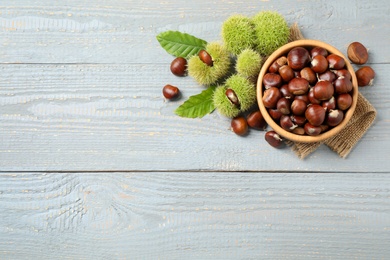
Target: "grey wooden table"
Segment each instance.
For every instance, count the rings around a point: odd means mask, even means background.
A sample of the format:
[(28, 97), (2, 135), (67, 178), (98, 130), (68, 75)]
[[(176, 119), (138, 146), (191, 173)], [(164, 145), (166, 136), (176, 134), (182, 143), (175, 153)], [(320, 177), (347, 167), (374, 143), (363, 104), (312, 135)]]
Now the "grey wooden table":
[[(390, 3), (386, 1), (203, 1), (187, 1), (79, 0), (57, 1), (0, 0), (0, 259), (349, 259), (390, 259), (390, 253), (390, 108), (390, 29), (389, 24)], [(290, 149), (275, 150), (263, 141), (264, 132), (254, 131), (244, 138), (234, 135), (229, 128), (230, 121), (215, 112), (201, 119), (186, 119), (176, 116), (172, 111), (189, 96), (199, 93), (203, 89), (189, 77), (179, 78), (170, 74), (169, 65), (172, 59), (160, 46), (155, 37), (158, 33), (168, 30), (180, 30), (210, 41), (219, 40), (222, 21), (235, 13), (251, 16), (262, 10), (276, 10), (285, 16), (288, 23), (297, 22), (305, 37), (329, 42), (345, 54), (349, 42), (360, 41), (370, 49), (369, 65), (377, 72), (375, 85), (359, 90), (377, 109), (378, 115), (373, 125), (346, 159), (342, 159), (323, 145), (305, 160), (299, 160)], [(174, 102), (166, 102), (161, 95), (161, 88), (168, 83), (180, 86), (184, 98)]]

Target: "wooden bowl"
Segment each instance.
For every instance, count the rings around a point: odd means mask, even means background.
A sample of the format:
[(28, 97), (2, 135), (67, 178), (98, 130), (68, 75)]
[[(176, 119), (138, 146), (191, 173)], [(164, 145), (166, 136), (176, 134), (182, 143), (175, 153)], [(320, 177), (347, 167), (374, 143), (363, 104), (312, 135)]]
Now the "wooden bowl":
[[(297, 40), (281, 47), (271, 54), (262, 67), (261, 71), (260, 71), (257, 83), (257, 99), (260, 110), (265, 120), (272, 129), (281, 136), (291, 141), (305, 143), (320, 142), (334, 136), (343, 129), (351, 118), (356, 107), (358, 96), (358, 88), (357, 79), (353, 67), (346, 57), (338, 50), (334, 47), (326, 43), (315, 40)], [(264, 89), (263, 82), (263, 76), (267, 73), (268, 69), (273, 62), (280, 57), (287, 54), (291, 49), (299, 46), (307, 48), (312, 48), (318, 46), (324, 48), (330, 53), (336, 54), (344, 58), (347, 70), (349, 71), (352, 77), (352, 83), (353, 87), (351, 95), (353, 100), (350, 108), (345, 113), (343, 121), (340, 124), (321, 134), (316, 136), (302, 135), (298, 135), (287, 131), (277, 124), (269, 114), (266, 107), (264, 105), (262, 100)]]

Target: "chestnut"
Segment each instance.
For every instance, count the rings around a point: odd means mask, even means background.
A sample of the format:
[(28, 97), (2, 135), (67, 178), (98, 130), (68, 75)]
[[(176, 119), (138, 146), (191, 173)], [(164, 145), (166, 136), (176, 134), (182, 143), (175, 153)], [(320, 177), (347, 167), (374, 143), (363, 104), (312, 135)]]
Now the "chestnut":
[(300, 70), (304, 68), (310, 61), (310, 55), (307, 49), (306, 49), (302, 47), (295, 47), (288, 52), (287, 57), (287, 64), (294, 70)]
[(331, 54), (326, 57), (328, 61), (330, 70), (331, 69), (340, 69), (344, 68), (345, 64), (345, 60), (343, 58), (336, 54)]
[(270, 108), (267, 110), (269, 114), (273, 119), (275, 121), (279, 121), (282, 115), (283, 115), (280, 111), (275, 108)]
[(319, 135), (322, 131), (322, 130), (321, 126), (315, 126), (309, 123), (306, 123), (304, 126), (304, 130), (306, 134), (311, 136), (315, 136)]
[(375, 71), (370, 67), (368, 66), (364, 66), (362, 67), (356, 71), (356, 75), (358, 83), (358, 86), (362, 87), (367, 86), (371, 86), (373, 85), (373, 81), (375, 77)]
[(274, 130), (266, 132), (265, 136), (265, 140), (272, 146), (276, 148), (281, 148), (283, 145), (283, 140)]
[(326, 71), (328, 68), (328, 61), (326, 57), (322, 55), (316, 55), (316, 56), (312, 58), (311, 64), (311, 68), (314, 72), (318, 73), (322, 73)]
[(318, 75), (319, 80), (326, 80), (330, 82), (334, 82), (334, 79), (335, 81), (337, 77), (332, 71), (328, 70), (327, 71), (323, 73)]
[(294, 130), (294, 129), (299, 126), (295, 124), (294, 124), (290, 117), (291, 116), (286, 115), (282, 115), (280, 119), (280, 126), (285, 130), (290, 132)]
[(308, 96), (308, 98), (311, 104), (321, 104), (321, 101), (315, 98), (314, 95), (313, 88), (310, 88), (310, 89), (307, 96)]
[(300, 76), (308, 81), (310, 85), (314, 85), (317, 81), (317, 77), (315, 72), (310, 68), (308, 67), (304, 67), (300, 72)]
[(275, 108), (278, 100), (282, 97), (281, 93), (279, 89), (275, 87), (270, 87), (264, 91), (264, 94), (262, 99), (263, 103), (266, 108)]
[(301, 100), (305, 102), (307, 105), (308, 103), (309, 105), (310, 101), (307, 94), (303, 94), (305, 95), (298, 95), (294, 97), (294, 100)]
[(317, 46), (313, 48), (312, 48), (310, 52), (312, 58), (313, 58), (318, 55), (321, 55), (325, 57), (328, 55), (328, 51), (325, 49), (321, 47)]
[(162, 90), (163, 95), (165, 98), (170, 100), (175, 99), (179, 97), (180, 93), (179, 89), (175, 86), (168, 84), (164, 86)]
[(367, 49), (362, 43), (358, 42), (353, 42), (348, 46), (347, 51), (347, 55), (348, 57), (353, 63), (361, 65), (366, 63), (368, 59), (368, 51)]
[(302, 95), (307, 93), (309, 89), (309, 83), (306, 79), (302, 78), (294, 78), (288, 83), (288, 87), (290, 92), (295, 95)]
[(177, 57), (171, 62), (170, 69), (173, 74), (177, 76), (185, 76), (186, 73), (187, 61), (185, 58), (181, 57)]
[(249, 126), (250, 127), (259, 130), (265, 130), (267, 124), (263, 117), (263, 116), (259, 110), (258, 110), (251, 112), (247, 117), (247, 123)]
[(332, 70), (333, 73), (336, 74), (336, 75), (338, 78), (343, 77), (349, 79), (347, 80), (352, 80), (352, 77), (350, 73), (347, 69), (341, 69), (339, 70)]
[(205, 50), (200, 50), (198, 54), (198, 55), (200, 59), (201, 60), (208, 66), (213, 66), (213, 62), (212, 58), (209, 53)]
[(325, 119), (326, 111), (321, 105), (313, 104), (312, 104), (308, 106), (305, 112), (305, 116), (309, 123), (315, 126), (319, 126), (323, 123)]
[(322, 102), (322, 106), (328, 113), (330, 110), (334, 110), (336, 107), (336, 102), (334, 97), (332, 96), (330, 99)]
[(294, 95), (290, 92), (288, 88), (288, 84), (285, 84), (283, 85), (279, 88), (282, 95), (284, 97), (288, 99), (294, 99)]
[(286, 64), (287, 64), (287, 58), (284, 56), (283, 56), (279, 58), (272, 63), (268, 70), (269, 72), (273, 73), (277, 73), (280, 67)]
[(327, 81), (320, 81), (316, 83), (316, 84), (313, 88), (313, 94), (315, 99), (320, 100), (328, 100), (333, 96), (334, 92), (334, 88), (331, 82)]
[(304, 115), (305, 112), (307, 107), (307, 103), (302, 100), (298, 99), (297, 99), (293, 101), (291, 105), (291, 110), (294, 115), (299, 115), (297, 116)]
[(271, 87), (280, 87), (282, 83), (282, 79), (280, 75), (275, 73), (266, 73), (263, 77), (263, 81), (262, 81), (265, 88), (266, 89), (267, 89)]
[(303, 116), (291, 115), (293, 116), (290, 116), (292, 122), (297, 125), (299, 126), (303, 126), (306, 122), (306, 118)]
[(280, 111), (283, 115), (287, 115), (290, 114), (290, 108), (291, 104), (288, 98), (282, 97), (277, 101), (277, 105), (276, 106), (278, 111)]
[(346, 93), (350, 92), (353, 88), (352, 82), (346, 78), (339, 77), (341, 78), (336, 79), (333, 84), (335, 92), (339, 94)]
[(304, 135), (305, 133), (305, 131), (303, 127), (296, 127), (292, 132), (295, 134), (300, 135)]
[(225, 93), (226, 96), (233, 105), (237, 107), (240, 107), (240, 103), (236, 94), (233, 89), (228, 88)]
[(280, 67), (278, 71), (280, 75), (284, 82), (288, 82), (292, 79), (293, 79), (295, 75), (294, 76), (294, 71), (288, 65), (284, 65)]
[(336, 98), (336, 103), (338, 108), (342, 110), (347, 110), (352, 104), (352, 97), (351, 95), (347, 93), (345, 93), (338, 95)]
[(246, 135), (248, 131), (248, 126), (247, 122), (245, 118), (241, 116), (236, 116), (238, 117), (233, 118), (231, 122), (231, 127), (234, 133), (241, 136)]
[(331, 110), (327, 115), (326, 120), (326, 124), (332, 127), (336, 126), (343, 120), (344, 116), (344, 114), (342, 110), (334, 109), (336, 110)]

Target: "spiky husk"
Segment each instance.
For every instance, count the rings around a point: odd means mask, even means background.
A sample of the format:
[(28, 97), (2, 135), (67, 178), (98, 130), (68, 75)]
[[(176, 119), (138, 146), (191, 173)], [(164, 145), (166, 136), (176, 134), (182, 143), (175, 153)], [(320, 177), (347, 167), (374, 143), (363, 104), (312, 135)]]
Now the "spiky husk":
[(245, 77), (250, 78), (257, 76), (259, 74), (262, 64), (262, 58), (259, 53), (251, 49), (245, 49), (237, 56), (236, 67), (236, 72)]
[(225, 47), (221, 44), (217, 42), (209, 42), (205, 48), (212, 58), (213, 62), (213, 66), (209, 66), (202, 61), (200, 59), (197, 55), (191, 57), (188, 61), (188, 74), (196, 80), (199, 84), (206, 85), (210, 85), (215, 83), (227, 74), (229, 70), (231, 62), (229, 53)]
[(254, 25), (249, 17), (237, 14), (229, 17), (222, 25), (221, 35), (225, 45), (228, 51), (235, 55), (237, 55), (245, 49), (250, 48), (255, 48), (256, 44)]
[(252, 17), (252, 21), (254, 24), (256, 38), (257, 44), (257, 49), (260, 54), (264, 56), (267, 56), (271, 54), (277, 49), (288, 42), (289, 36), (289, 27), (284, 17), (280, 14), (276, 12), (270, 11), (263, 11)]

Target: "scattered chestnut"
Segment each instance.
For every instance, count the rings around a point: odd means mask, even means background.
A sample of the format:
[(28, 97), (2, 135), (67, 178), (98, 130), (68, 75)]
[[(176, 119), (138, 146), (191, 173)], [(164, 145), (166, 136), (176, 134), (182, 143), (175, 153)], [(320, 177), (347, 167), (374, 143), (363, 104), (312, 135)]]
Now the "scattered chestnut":
[(229, 100), (234, 106), (239, 107), (240, 107), (240, 103), (236, 94), (233, 89), (228, 88), (225, 93), (225, 94)]
[(336, 109), (335, 110), (331, 110), (327, 115), (326, 120), (326, 124), (332, 127), (336, 126), (343, 120), (344, 116), (344, 115), (343, 111)]
[(309, 89), (309, 83), (306, 79), (302, 78), (294, 78), (288, 83), (288, 87), (290, 92), (295, 95), (302, 95), (307, 93)]
[(359, 42), (353, 42), (348, 46), (347, 51), (347, 55), (348, 57), (353, 63), (361, 65), (366, 63), (368, 59), (368, 53), (367, 49), (364, 45)]
[(262, 99), (265, 107), (270, 108), (275, 108), (278, 100), (282, 97), (281, 93), (279, 89), (275, 87), (270, 87), (264, 91), (264, 94)]
[(307, 49), (302, 47), (295, 47), (288, 52), (287, 57), (287, 64), (294, 70), (300, 70), (304, 68), (310, 61), (310, 55)]
[(345, 60), (343, 58), (336, 54), (331, 54), (326, 57), (328, 61), (330, 70), (331, 69), (340, 69), (344, 68), (345, 64)]
[(265, 130), (267, 124), (259, 110), (258, 110), (251, 112), (247, 117), (247, 119), (246, 119), (249, 126), (250, 127), (259, 130)]
[(272, 146), (276, 148), (281, 148), (283, 145), (283, 139), (274, 131), (267, 131), (265, 135), (265, 140)]
[(263, 83), (266, 89), (272, 87), (280, 87), (282, 83), (282, 78), (279, 74), (273, 73), (266, 73), (263, 78)]
[(319, 73), (324, 73), (328, 68), (328, 61), (326, 57), (322, 55), (316, 55), (316, 56), (312, 58), (311, 64), (311, 68), (314, 72)]
[(299, 115), (297, 116), (304, 115), (305, 112), (307, 107), (307, 103), (302, 100), (298, 99), (296, 99), (292, 102), (291, 107), (291, 112), (295, 115)]
[(171, 62), (170, 69), (173, 74), (177, 76), (185, 76), (186, 73), (187, 61), (185, 58), (181, 57), (177, 57)]
[(364, 66), (362, 67), (356, 71), (356, 75), (358, 83), (358, 86), (362, 87), (367, 86), (371, 86), (373, 85), (373, 81), (375, 77), (375, 71), (370, 67), (368, 66)]
[(316, 84), (313, 88), (313, 94), (315, 99), (320, 100), (328, 100), (333, 96), (334, 92), (334, 87), (331, 82), (327, 81), (320, 81), (316, 83)]
[(336, 99), (336, 103), (338, 108), (342, 110), (347, 110), (352, 104), (352, 97), (351, 95), (347, 93), (343, 93), (343, 94), (338, 95)]
[(180, 93), (179, 89), (175, 86), (173, 86), (169, 84), (168, 84), (164, 86), (162, 92), (164, 97), (169, 100), (177, 98), (180, 94)]
[(205, 50), (200, 50), (198, 54), (199, 58), (208, 66), (213, 66), (213, 62), (212, 58), (209, 53)]
[(247, 134), (248, 130), (248, 126), (247, 122), (245, 118), (241, 116), (236, 116), (238, 117), (233, 118), (231, 122), (231, 127), (234, 133), (235, 133), (238, 135), (242, 136), (246, 134)]
[(291, 104), (288, 98), (282, 97), (277, 101), (277, 105), (276, 106), (278, 111), (280, 111), (283, 115), (287, 115), (290, 114), (290, 108)]
[(320, 125), (324, 122), (326, 114), (326, 110), (320, 105), (314, 104), (312, 104), (308, 106), (305, 112), (305, 116), (309, 123), (315, 126), (319, 126)]

